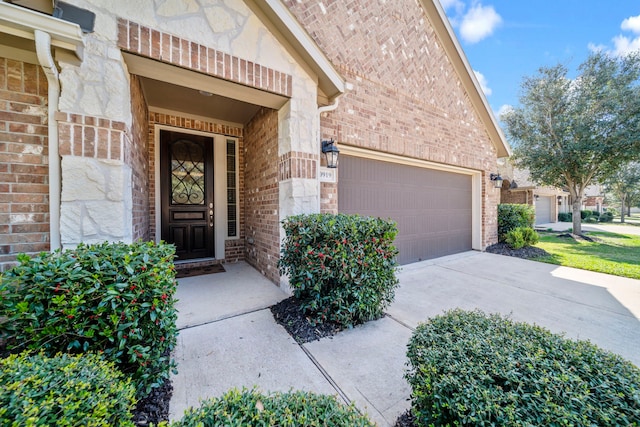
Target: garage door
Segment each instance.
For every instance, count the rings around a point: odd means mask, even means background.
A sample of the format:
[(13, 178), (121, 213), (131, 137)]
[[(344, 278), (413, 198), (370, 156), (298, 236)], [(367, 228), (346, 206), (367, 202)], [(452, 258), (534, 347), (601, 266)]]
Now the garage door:
[(535, 211), (536, 209), (536, 219), (535, 224), (545, 224), (551, 222), (551, 203), (552, 197), (538, 197), (535, 202), (536, 206)]
[(472, 246), (472, 177), (467, 175), (356, 157), (342, 155), (340, 161), (338, 192), (338, 206), (341, 213), (358, 214), (392, 219), (397, 222), (399, 232), (395, 242), (399, 252), (398, 262), (405, 264), (470, 250)]

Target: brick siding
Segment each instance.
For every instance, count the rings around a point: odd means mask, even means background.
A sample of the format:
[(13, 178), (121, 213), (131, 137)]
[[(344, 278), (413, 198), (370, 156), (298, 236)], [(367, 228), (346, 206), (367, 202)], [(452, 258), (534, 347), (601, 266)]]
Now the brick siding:
[(0, 57), (0, 272), (14, 265), (15, 257), (19, 252), (31, 254), (49, 250), (48, 144), (48, 129), (47, 125), (48, 113), (47, 81), (43, 71), (39, 66)]
[[(324, 13), (318, 2), (298, 2), (294, 0), (283, 1), (302, 24), (341, 74), (354, 87), (342, 96), (337, 109), (320, 117), (322, 138), (333, 138), (339, 143), (482, 171), (483, 230), (482, 247), (497, 241), (496, 221), (500, 192), (492, 188), (488, 178), (490, 173), (497, 170), (496, 151), (481, 121), (420, 4), (414, 0), (399, 0), (384, 2), (372, 2), (364, 0), (326, 3)], [(334, 211), (334, 199), (330, 199), (331, 185), (322, 184), (322, 211)]]
[(149, 143), (148, 139), (149, 131), (148, 111), (139, 76), (132, 75), (130, 80), (131, 92), (131, 106), (133, 117), (131, 133), (130, 146), (126, 151), (130, 158), (129, 163), (132, 169), (132, 236), (134, 241), (141, 239), (148, 242), (150, 236), (150, 225), (149, 208), (150, 202), (148, 197), (150, 178), (149, 171)]
[(125, 123), (97, 117), (61, 112), (56, 112), (56, 119), (59, 124), (59, 148), (61, 156), (74, 156), (101, 159), (115, 160), (124, 162), (128, 137)]
[(282, 155), (279, 159), (278, 181), (281, 181), (294, 178), (309, 179), (317, 179), (317, 172), (318, 155), (300, 152), (290, 152)]
[(123, 19), (118, 18), (118, 46), (123, 50), (170, 64), (186, 68), (220, 78), (281, 95), (291, 98), (292, 88), (292, 76), (247, 60), (219, 51), (207, 46), (200, 44)]
[(279, 236), (279, 191), (278, 176), (281, 169), (278, 165), (278, 112), (263, 107), (245, 127), (245, 203), (244, 207), (246, 219), (245, 231), (247, 240), (252, 239), (252, 243), (247, 242), (246, 253), (246, 261), (252, 265), (277, 285), (280, 277), (277, 266), (280, 245)]
[(501, 191), (501, 196), (500, 203), (507, 204), (533, 204), (533, 190), (515, 191), (503, 188)]

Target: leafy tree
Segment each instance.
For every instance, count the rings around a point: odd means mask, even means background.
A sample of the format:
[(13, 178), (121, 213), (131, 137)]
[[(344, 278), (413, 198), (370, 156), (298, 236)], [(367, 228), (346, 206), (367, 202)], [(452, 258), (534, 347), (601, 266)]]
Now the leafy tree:
[(604, 181), (607, 190), (613, 195), (615, 199), (621, 203), (621, 222), (625, 223), (625, 207), (629, 208), (640, 200), (640, 162), (632, 162), (621, 166)]
[(575, 79), (569, 79), (567, 66), (542, 67), (536, 76), (525, 78), (522, 83), (521, 106), (511, 109), (501, 117), (505, 125), (507, 134), (514, 147), (514, 159), (517, 166), (529, 169), (534, 182), (567, 189), (572, 196), (573, 228), (575, 234), (581, 234), (580, 211), (585, 188), (591, 183), (601, 181), (615, 171), (621, 165), (640, 157), (640, 52), (617, 58), (609, 56), (603, 52), (595, 52), (578, 68), (579, 74)]

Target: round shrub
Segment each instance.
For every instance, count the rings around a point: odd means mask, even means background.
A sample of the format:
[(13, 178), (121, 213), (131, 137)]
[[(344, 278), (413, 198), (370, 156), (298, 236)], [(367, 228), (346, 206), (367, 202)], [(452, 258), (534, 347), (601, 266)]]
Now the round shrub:
[(41, 354), (31, 355), (24, 353), (19, 355), (15, 354), (0, 360), (0, 426), (60, 426), (64, 427), (87, 426), (110, 426), (133, 427), (131, 412), (135, 404), (135, 389), (127, 379), (110, 363), (93, 354), (71, 355), (63, 353), (51, 358)]
[(313, 322), (321, 323), (331, 321), (347, 327), (381, 317), (384, 310), (393, 300), (398, 281), (395, 274), (397, 250), (393, 243), (398, 229), (393, 221), (355, 215), (312, 214), (289, 217), (282, 223), (286, 236), (283, 242), (279, 264), (281, 274), (288, 274), (289, 282), (295, 297), (302, 301), (302, 307)]
[(572, 213), (570, 212), (566, 212), (568, 213), (558, 213), (558, 221), (563, 222), (572, 222)]
[(513, 249), (519, 249), (525, 246), (525, 242), (522, 230), (524, 230), (520, 227), (510, 230), (506, 233), (505, 242)]
[(601, 222), (612, 222), (614, 218), (614, 216), (613, 212), (609, 211), (605, 211), (600, 215), (599, 220)]
[(640, 369), (631, 363), (588, 342), (568, 340), (543, 328), (525, 323), (516, 323), (500, 316), (460, 310), (453, 310), (418, 326), (408, 345), (409, 368), (406, 377), (412, 389), (412, 411), (420, 426), (443, 426), (466, 425), (482, 426), (499, 425), (546, 426), (550, 425), (577, 426), (640, 426)]
[(295, 427), (299, 426), (318, 427), (372, 427), (375, 425), (365, 416), (360, 414), (353, 405), (346, 406), (337, 401), (334, 396), (322, 395), (302, 391), (285, 393), (275, 393), (264, 395), (255, 390), (240, 390), (233, 389), (219, 398), (210, 399), (202, 402), (200, 407), (196, 409), (192, 408), (188, 409), (180, 421), (172, 423), (172, 427), (262, 426)]
[(593, 213), (593, 211), (589, 210), (582, 210), (580, 211), (581, 215), (581, 219), (584, 220), (588, 219), (588, 218), (592, 217)]
[(533, 227), (535, 219), (535, 209), (533, 206), (525, 204), (500, 204), (498, 207), (498, 234), (500, 241), (505, 241), (506, 235), (508, 232), (516, 228), (523, 227)]
[(529, 227), (518, 227), (507, 232), (505, 239), (506, 243), (513, 249), (519, 249), (523, 247), (528, 246), (534, 245), (539, 242), (539, 235), (533, 228)]
[(41, 254), (32, 258), (25, 255), (19, 256), (20, 265), (5, 273), (0, 282), (0, 318), (5, 317), (6, 321), (0, 325), (0, 334), (7, 338), (7, 348), (14, 353), (24, 350), (43, 351), (50, 356), (60, 352), (79, 353), (88, 351), (99, 352), (108, 360), (113, 361), (121, 371), (132, 376), (139, 397), (143, 397), (153, 388), (169, 377), (171, 371), (176, 365), (169, 355), (177, 340), (175, 300), (176, 281), (173, 262), (174, 248), (170, 244), (132, 243), (106, 243), (95, 245), (79, 245), (76, 249)]

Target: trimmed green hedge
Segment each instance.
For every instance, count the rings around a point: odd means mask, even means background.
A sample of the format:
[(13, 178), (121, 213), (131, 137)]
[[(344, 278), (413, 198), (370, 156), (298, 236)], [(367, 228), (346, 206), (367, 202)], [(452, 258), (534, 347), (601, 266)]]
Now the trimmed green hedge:
[(500, 241), (504, 241), (508, 232), (516, 228), (523, 227), (533, 227), (535, 219), (535, 210), (533, 206), (525, 204), (498, 204), (498, 236)]
[(541, 327), (515, 322), (497, 315), (486, 315), (478, 311), (453, 310), (418, 326), (408, 345), (409, 368), (406, 377), (412, 389), (412, 411), (421, 426), (640, 426), (640, 369), (618, 356), (600, 349), (589, 342), (568, 340)]
[(70, 355), (64, 353), (51, 358), (41, 354), (31, 355), (25, 353), (18, 355), (11, 355), (5, 359), (0, 359), (0, 426), (56, 426), (65, 427), (88, 426), (92, 427), (105, 426), (134, 427), (131, 412), (135, 405), (135, 389), (124, 375), (117, 370), (113, 363), (107, 362), (95, 354)]
[(115, 362), (124, 373), (131, 375), (138, 391), (138, 397), (142, 397), (168, 377), (177, 364), (169, 357), (177, 338), (175, 301), (176, 282), (173, 262), (174, 250), (173, 245), (146, 243), (105, 243), (94, 245), (79, 245), (76, 249), (52, 253), (43, 253), (32, 258), (25, 255), (19, 256), (20, 265), (2, 275), (0, 286), (0, 316), (7, 319), (0, 327), (0, 334), (8, 339), (8, 349), (17, 352), (27, 349), (33, 352), (42, 351), (51, 356), (59, 352), (79, 353), (88, 351), (99, 352), (108, 360)]
[(320, 395), (308, 392), (275, 393), (264, 395), (255, 390), (244, 390), (240, 391), (235, 389), (229, 391), (221, 397), (204, 401), (199, 408), (189, 408), (180, 421), (172, 423), (171, 427), (214, 427), (221, 426), (230, 427), (263, 426), (296, 427), (300, 426), (315, 427), (374, 427), (373, 423), (365, 416), (360, 414), (354, 406), (346, 406), (337, 401), (334, 396)]
[(395, 274), (397, 250), (393, 243), (398, 229), (393, 221), (355, 215), (312, 214), (289, 217), (283, 223), (286, 236), (283, 242), (279, 264), (281, 274), (287, 274), (295, 297), (302, 301), (303, 307), (312, 321), (320, 323), (332, 321), (347, 327), (381, 317), (384, 308), (392, 302), (398, 282)]

